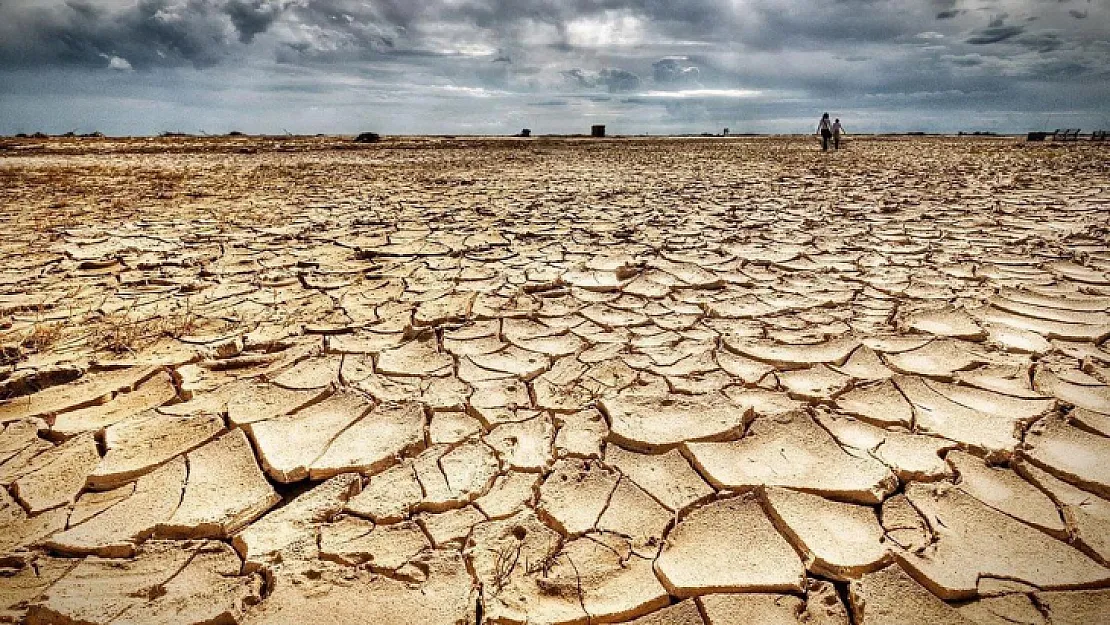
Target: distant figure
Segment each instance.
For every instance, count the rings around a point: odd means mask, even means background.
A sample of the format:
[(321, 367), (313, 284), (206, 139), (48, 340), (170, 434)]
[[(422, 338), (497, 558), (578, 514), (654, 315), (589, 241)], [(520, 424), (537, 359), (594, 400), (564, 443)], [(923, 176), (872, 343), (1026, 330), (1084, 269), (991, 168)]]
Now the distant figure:
[(822, 147), (823, 151), (827, 151), (829, 146), (829, 141), (832, 136), (832, 129), (829, 115), (826, 111), (823, 115), (817, 127), (817, 133), (822, 137)]
[(834, 122), (832, 126), (832, 132), (834, 148), (835, 150), (839, 150), (839, 144), (841, 135), (843, 132), (843, 128), (838, 117)]

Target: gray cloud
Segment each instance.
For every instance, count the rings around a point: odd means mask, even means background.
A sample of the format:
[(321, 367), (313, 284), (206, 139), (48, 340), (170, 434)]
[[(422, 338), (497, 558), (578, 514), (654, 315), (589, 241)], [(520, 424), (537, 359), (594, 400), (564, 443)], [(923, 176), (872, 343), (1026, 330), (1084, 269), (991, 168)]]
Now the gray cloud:
[(1059, 34), (1054, 32), (1042, 31), (1043, 32), (1031, 33), (1024, 35), (1016, 40), (1016, 43), (1041, 53), (1047, 53), (1052, 52), (1062, 47), (1064, 43)]
[(612, 93), (633, 91), (639, 88), (642, 82), (638, 75), (629, 71), (617, 68), (605, 68), (597, 72), (589, 72), (576, 67), (561, 73), (574, 86), (587, 89), (598, 88), (603, 88)]
[[(155, 107), (213, 131), (217, 119), (247, 130), (252, 120), (290, 127), (293, 119), (315, 124), (305, 131), (341, 130), (339, 124), (379, 118), (414, 132), (493, 132), (502, 117), (510, 132), (548, 122), (562, 131), (580, 130), (576, 115), (614, 116), (644, 130), (701, 130), (701, 124), (783, 130), (827, 106), (863, 116), (877, 127), (933, 110), (973, 117), (996, 106), (1007, 111), (1041, 111), (1051, 106), (1068, 76), (1089, 76), (1081, 88), (1069, 89), (1069, 108), (1082, 114), (1103, 115), (1110, 63), (1110, 21), (1096, 18), (1101, 5), (1083, 7), (1040, 0), (684, 0), (451, 0), (0, 0), (0, 133), (37, 120), (77, 127), (84, 117), (110, 119), (123, 128), (140, 120), (156, 131)], [(935, 124), (954, 124), (952, 115), (937, 114)]]
[(229, 0), (224, 10), (239, 34), (240, 41), (245, 44), (251, 43), (256, 35), (264, 32), (277, 20), (290, 3), (271, 0)]
[(966, 40), (967, 43), (975, 45), (984, 45), (1002, 42), (1017, 36), (1024, 32), (1024, 27), (1018, 26), (1011, 26), (998, 25), (985, 28), (978, 31)]
[(971, 54), (967, 55), (946, 55), (942, 58), (946, 61), (954, 65), (962, 67), (974, 67), (982, 65), (984, 63), (984, 59), (981, 55), (975, 54)]
[(249, 2), (240, 0), (139, 0), (116, 9), (86, 0), (67, 0), (66, 2), (22, 3), (0, 5), (0, 17), (5, 25), (0, 32), (0, 63), (8, 65), (68, 65), (89, 66), (102, 65), (102, 56), (107, 55), (126, 59), (137, 68), (191, 64), (200, 68), (213, 66), (225, 60), (238, 40), (247, 43), (273, 23), (281, 9), (280, 5), (260, 0)]
[(589, 88), (595, 87), (597, 83), (596, 79), (590, 76), (580, 68), (574, 68), (562, 72), (562, 75), (578, 87)]
[(599, 83), (605, 85), (610, 93), (614, 93), (634, 91), (640, 87), (641, 81), (639, 76), (626, 70), (614, 68), (607, 68), (600, 71), (598, 79)]
[(936, 11), (935, 19), (940, 20), (952, 19), (965, 12), (956, 8), (958, 4), (958, 0), (933, 0), (932, 4)]
[(686, 57), (672, 57), (662, 59), (652, 64), (654, 82), (664, 85), (686, 85), (697, 84), (700, 77), (700, 69), (695, 65), (690, 64)]

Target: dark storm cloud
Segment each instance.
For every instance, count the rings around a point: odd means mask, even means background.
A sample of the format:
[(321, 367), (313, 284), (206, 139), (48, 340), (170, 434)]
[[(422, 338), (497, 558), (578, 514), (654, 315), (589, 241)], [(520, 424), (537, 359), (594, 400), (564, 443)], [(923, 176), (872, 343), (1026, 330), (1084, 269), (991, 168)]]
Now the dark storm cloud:
[(962, 56), (949, 56), (945, 58), (948, 62), (961, 67), (973, 67), (981, 65), (985, 62), (982, 56), (976, 55), (966, 55)]
[(1030, 33), (1019, 38), (1015, 42), (1023, 46), (1041, 53), (1047, 53), (1052, 52), (1062, 47), (1064, 43), (1059, 34), (1052, 32), (1040, 32), (1036, 33)]
[[(31, 64), (100, 64), (104, 55), (123, 56), (139, 68), (188, 63), (204, 68), (238, 55), (279, 57), (285, 63), (374, 59), (382, 55), (451, 53), (454, 39), (482, 40), (500, 47), (528, 44), (529, 33), (547, 28), (553, 35), (547, 46), (572, 53), (584, 45), (580, 31), (614, 18), (638, 20), (658, 41), (684, 40), (769, 50), (852, 42), (886, 42), (913, 35), (925, 28), (906, 19), (904, 8), (875, 0), (826, 0), (814, 4), (795, 0), (748, 0), (739, 5), (719, 0), (688, 0), (679, 4), (654, 0), (475, 0), (445, 4), (424, 0), (148, 0), (116, 2), (115, 7), (102, 9), (87, 0), (37, 3), (22, 0), (13, 5), (0, 4), (0, 16), (18, 22), (22, 35), (0, 41), (0, 59)], [(1001, 27), (1005, 12), (969, 43), (989, 42), (1017, 27)], [(249, 45), (280, 22), (284, 27), (274, 44), (254, 50)], [(942, 0), (932, 5), (945, 11), (959, 11), (955, 2)], [(666, 67), (657, 72), (664, 83), (670, 76), (689, 80), (692, 76), (672, 76)]]
[(138, 68), (190, 64), (200, 68), (214, 66), (227, 58), (237, 41), (249, 43), (274, 22), (283, 10), (283, 3), (266, 0), (140, 0), (124, 3), (121, 10), (109, 3), (86, 0), (69, 0), (63, 3), (53, 2), (35, 3), (26, 1), (0, 4), (0, 63), (10, 65), (103, 65), (106, 57), (122, 57)]
[(251, 43), (255, 36), (266, 31), (285, 9), (288, 3), (284, 2), (274, 2), (266, 0), (229, 0), (224, 10), (239, 34), (240, 41), (245, 44)]
[[(394, 118), (399, 127), (432, 132), (434, 124), (458, 124), (466, 130), (494, 131), (503, 117), (512, 131), (541, 125), (528, 120), (550, 109), (552, 124), (580, 125), (573, 115), (619, 116), (650, 129), (704, 123), (739, 128), (747, 118), (791, 125), (791, 111), (853, 106), (898, 120), (916, 115), (916, 107), (976, 112), (994, 105), (1019, 110), (1048, 106), (1067, 72), (1091, 74), (1092, 79), (1068, 106), (1093, 112), (1105, 106), (1110, 29), (1104, 5), (1023, 0), (462, 0), (0, 0), (0, 96), (23, 89), (25, 105), (0, 97), (0, 131), (13, 126), (12, 117), (35, 117), (39, 108), (65, 120), (76, 101), (111, 84), (121, 86), (108, 108), (118, 108), (122, 126), (136, 117), (131, 102), (150, 101), (169, 110), (186, 102), (191, 115), (208, 118), (248, 109), (256, 119), (312, 118), (329, 130), (359, 109)], [(224, 95), (219, 101), (207, 97), (215, 89)], [(293, 103), (274, 94), (297, 94)]]
[[(556, 39), (550, 45), (571, 49), (581, 46), (574, 28), (593, 18), (603, 19), (618, 14), (644, 21), (658, 35), (677, 39), (726, 41), (739, 34), (746, 45), (772, 49), (798, 40), (833, 40), (844, 37), (860, 40), (888, 39), (903, 32), (893, 11), (874, 11), (875, 3), (864, 0), (841, 0), (830, 4), (818, 21), (812, 11), (796, 10), (789, 1), (753, 0), (734, 12), (724, 0), (690, 0), (676, 4), (654, 0), (477, 0), (445, 4), (423, 0), (145, 0), (134, 2), (34, 2), (23, 0), (13, 6), (0, 5), (0, 14), (20, 22), (28, 36), (0, 43), (0, 52), (46, 63), (82, 62), (52, 42), (68, 42), (64, 47), (85, 49), (84, 60), (92, 60), (112, 46), (127, 50), (143, 66), (170, 65), (185, 61), (206, 67), (237, 51), (235, 44), (249, 44), (281, 20), (289, 23), (284, 46), (307, 58), (332, 60), (364, 56), (367, 51), (398, 50), (435, 53), (444, 38), (461, 31), (499, 43), (513, 43), (527, 36), (528, 29), (550, 28)], [(870, 10), (881, 18), (860, 19), (859, 10)], [(110, 9), (97, 9), (97, 5), (114, 4)], [(144, 47), (156, 53), (142, 53)]]
[(973, 45), (984, 45), (997, 43), (1005, 41), (1024, 33), (1024, 28), (1020, 26), (1010, 26), (998, 25), (987, 27), (976, 32), (971, 36), (967, 38), (966, 42)]
[(956, 8), (958, 4), (958, 0), (933, 0), (932, 4), (936, 11), (935, 19), (940, 20), (946, 20), (954, 18), (966, 12)]

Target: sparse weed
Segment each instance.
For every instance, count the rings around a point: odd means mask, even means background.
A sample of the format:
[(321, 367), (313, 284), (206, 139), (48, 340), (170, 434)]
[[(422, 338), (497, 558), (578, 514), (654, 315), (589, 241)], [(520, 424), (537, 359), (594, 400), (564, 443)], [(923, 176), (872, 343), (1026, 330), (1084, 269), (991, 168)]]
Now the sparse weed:
[(151, 343), (162, 337), (169, 337), (177, 339), (195, 332), (198, 326), (198, 316), (186, 307), (184, 311), (160, 317), (141, 319), (133, 319), (126, 311), (102, 316), (94, 326), (90, 338), (90, 343), (94, 349), (108, 351), (119, 354), (126, 353), (136, 353)]
[(119, 354), (126, 353), (135, 353), (143, 341), (157, 335), (157, 331), (151, 327), (156, 324), (158, 320), (131, 320), (124, 314), (105, 315), (93, 328), (90, 342), (94, 349), (107, 351)]
[(199, 321), (198, 317), (192, 310), (191, 304), (186, 299), (186, 305), (183, 311), (179, 313), (165, 317), (162, 320), (161, 334), (172, 338), (179, 339), (184, 336), (194, 334), (199, 326)]
[(526, 567), (526, 572), (528, 575), (539, 573), (544, 577), (550, 576), (551, 571), (557, 562), (558, 558), (557, 554), (553, 553), (534, 563), (529, 563)]
[(507, 583), (520, 558), (520, 554), (523, 543), (515, 540), (514, 542), (506, 544), (493, 551), (495, 559), (494, 565), (493, 588), (490, 596), (495, 597), (501, 592)]
[(20, 341), (20, 346), (23, 350), (40, 353), (45, 351), (58, 342), (62, 336), (63, 332), (63, 328), (61, 324), (41, 321), (36, 321), (32, 327), (30, 332)]

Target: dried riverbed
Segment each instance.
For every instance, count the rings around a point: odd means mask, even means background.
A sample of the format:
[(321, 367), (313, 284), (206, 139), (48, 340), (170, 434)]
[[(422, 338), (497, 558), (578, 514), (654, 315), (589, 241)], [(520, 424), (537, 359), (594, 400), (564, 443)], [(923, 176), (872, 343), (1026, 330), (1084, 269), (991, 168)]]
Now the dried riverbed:
[(495, 140), (395, 139), (362, 148), (334, 139), (193, 139), (12, 141), (0, 160), (0, 619), (38, 623), (561, 623), (1076, 624), (1097, 622), (1110, 611), (1110, 154), (1103, 147), (970, 139), (856, 139), (841, 153), (822, 155), (810, 139)]

